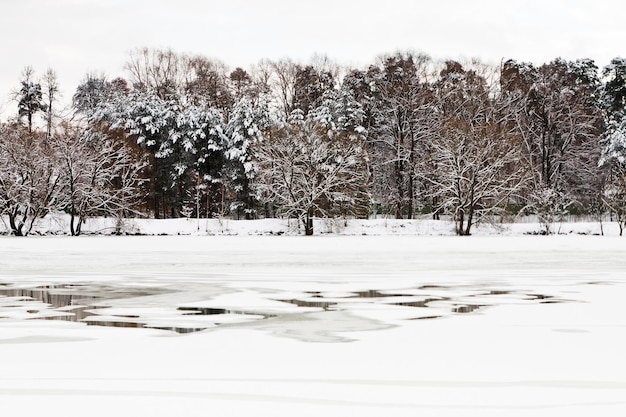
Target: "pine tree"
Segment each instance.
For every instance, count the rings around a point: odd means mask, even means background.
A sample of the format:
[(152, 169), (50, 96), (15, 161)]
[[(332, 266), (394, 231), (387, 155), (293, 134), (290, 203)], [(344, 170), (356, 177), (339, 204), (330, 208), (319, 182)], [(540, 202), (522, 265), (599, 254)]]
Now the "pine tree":
[(262, 146), (263, 136), (267, 129), (273, 124), (266, 101), (262, 99), (256, 106), (249, 98), (242, 98), (233, 107), (226, 129), (228, 140), (226, 155), (228, 162), (228, 178), (232, 183), (236, 196), (231, 205), (231, 212), (236, 212), (238, 217), (242, 212), (246, 219), (256, 218), (256, 209), (258, 198), (255, 181), (258, 175), (257, 156), (258, 148)]
[(26, 117), (27, 121), (28, 130), (31, 134), (33, 131), (33, 118), (35, 114), (41, 111), (45, 111), (46, 107), (43, 103), (43, 95), (41, 85), (40, 83), (34, 81), (34, 72), (31, 66), (24, 68), (21, 84), (21, 88), (17, 94), (18, 108), (18, 114), (20, 118)]
[(602, 74), (606, 81), (603, 86), (601, 103), (603, 109), (606, 113), (607, 117), (607, 121), (610, 126), (620, 122), (626, 115), (626, 59), (622, 58), (615, 58), (603, 69)]

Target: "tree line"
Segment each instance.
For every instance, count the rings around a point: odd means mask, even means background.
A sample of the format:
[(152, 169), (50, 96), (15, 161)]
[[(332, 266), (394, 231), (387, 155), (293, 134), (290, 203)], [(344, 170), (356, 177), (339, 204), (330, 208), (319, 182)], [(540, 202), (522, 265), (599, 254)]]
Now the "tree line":
[(502, 216), (536, 214), (548, 233), (552, 222), (565, 214), (611, 215), (623, 229), (626, 222), (626, 60), (617, 57), (601, 71), (592, 60), (556, 60), (540, 65), (508, 60), (495, 67), (479, 62), (436, 61), (421, 53), (401, 52), (382, 56), (366, 68), (345, 68), (319, 55), (306, 65), (287, 60), (264, 60), (249, 69), (231, 69), (216, 59), (145, 48), (132, 52), (125, 65), (128, 77), (109, 80), (104, 75), (88, 74), (76, 89), (69, 112), (57, 108), (59, 86), (51, 69), (38, 80), (27, 66), (15, 94), (18, 115), (0, 126), (0, 213), (5, 216), (14, 235), (28, 235), (35, 221), (55, 209), (70, 214), (70, 234), (77, 235), (88, 216), (151, 216), (158, 218), (227, 216), (244, 219), (282, 216), (299, 219), (306, 234), (313, 234), (313, 217), (367, 217), (375, 213), (410, 219), (418, 215), (451, 216), (458, 235), (469, 235), (475, 224)]

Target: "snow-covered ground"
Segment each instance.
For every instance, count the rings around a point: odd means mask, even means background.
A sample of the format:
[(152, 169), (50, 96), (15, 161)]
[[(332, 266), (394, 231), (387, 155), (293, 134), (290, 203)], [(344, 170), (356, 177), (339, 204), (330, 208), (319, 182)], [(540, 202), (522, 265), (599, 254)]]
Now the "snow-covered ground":
[[(120, 224), (113, 218), (88, 218), (82, 228), (84, 234), (108, 235), (118, 232), (135, 235), (240, 235), (248, 236), (257, 235), (299, 235), (304, 234), (303, 228), (297, 220), (279, 219), (235, 220), (226, 218), (202, 219), (181, 218), (175, 219), (126, 219)], [(399, 220), (387, 218), (381, 218), (361, 220), (355, 219), (314, 219), (315, 234), (329, 234), (349, 236), (419, 235), (424, 236), (446, 236), (455, 235), (454, 223), (450, 219), (435, 221), (429, 216), (424, 216), (413, 220)], [(550, 229), (553, 234), (619, 235), (618, 224), (607, 219), (601, 223), (590, 218), (572, 216), (564, 221), (551, 224)], [(543, 231), (544, 227), (537, 222), (535, 216), (524, 216), (507, 223), (498, 222), (490, 223), (482, 223), (472, 228), (472, 234), (480, 236), (497, 235), (514, 235), (535, 234)], [(54, 213), (47, 216), (36, 223), (31, 234), (46, 235), (54, 235), (69, 234), (69, 215)], [(7, 217), (0, 217), (0, 233), (7, 234), (9, 230)]]
[[(176, 415), (199, 416), (341, 416), (529, 416), (626, 415), (626, 318), (622, 305), (626, 293), (624, 240), (613, 236), (473, 236), (465, 239), (451, 236), (251, 236), (239, 232), (239, 236), (172, 236), (0, 237), (0, 408), (2, 416), (169, 416)], [(80, 322), (41, 319), (77, 314), (82, 304), (90, 315)], [(37, 287), (51, 296), (41, 301), (24, 297)], [(62, 308), (51, 304), (74, 297), (72, 306)], [(133, 328), (91, 325), (87, 323), (137, 326)]]

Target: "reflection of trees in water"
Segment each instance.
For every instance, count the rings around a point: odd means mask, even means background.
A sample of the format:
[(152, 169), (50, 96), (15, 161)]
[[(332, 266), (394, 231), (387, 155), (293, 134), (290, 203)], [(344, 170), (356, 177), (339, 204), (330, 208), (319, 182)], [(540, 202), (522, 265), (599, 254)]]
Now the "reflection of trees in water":
[(33, 289), (0, 289), (0, 295), (8, 297), (30, 298), (34, 301), (39, 301), (50, 305), (51, 308), (58, 308), (72, 305), (75, 295), (71, 294), (67, 294), (51, 293), (49, 288), (37, 288)]

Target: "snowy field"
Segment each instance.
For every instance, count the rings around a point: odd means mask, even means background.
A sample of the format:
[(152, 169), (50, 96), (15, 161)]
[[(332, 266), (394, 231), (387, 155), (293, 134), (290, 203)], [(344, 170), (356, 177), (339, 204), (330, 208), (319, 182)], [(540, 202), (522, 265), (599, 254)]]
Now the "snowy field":
[(465, 239), (449, 236), (241, 236), (0, 237), (0, 416), (320, 416), (626, 416), (626, 387), (625, 240), (612, 236), (473, 236)]

